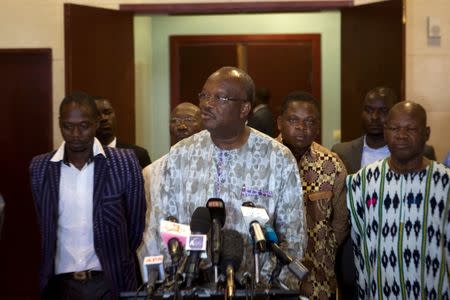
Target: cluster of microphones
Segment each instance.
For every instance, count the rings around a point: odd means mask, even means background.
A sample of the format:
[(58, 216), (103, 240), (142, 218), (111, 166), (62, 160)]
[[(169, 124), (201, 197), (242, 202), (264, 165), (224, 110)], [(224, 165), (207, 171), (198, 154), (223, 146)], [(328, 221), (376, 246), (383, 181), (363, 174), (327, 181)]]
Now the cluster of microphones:
[[(160, 235), (163, 242), (166, 246), (171, 260), (169, 267), (165, 270), (162, 255), (144, 257), (144, 282), (147, 282), (147, 296), (149, 300), (155, 292), (170, 292), (176, 295), (181, 290), (192, 290), (200, 286), (222, 291), (227, 299), (233, 299), (237, 288), (253, 289), (260, 284), (259, 255), (265, 252), (271, 252), (276, 257), (277, 261), (269, 280), (269, 287), (286, 288), (278, 278), (284, 266), (300, 280), (309, 272), (298, 260), (291, 257), (278, 246), (278, 238), (274, 230), (268, 223), (269, 217), (265, 209), (256, 207), (252, 202), (245, 202), (241, 207), (243, 218), (247, 226), (252, 240), (254, 261), (253, 275), (249, 272), (237, 274), (244, 256), (244, 238), (238, 231), (223, 228), (226, 219), (225, 206), (223, 200), (219, 198), (212, 198), (207, 201), (206, 207), (197, 207), (191, 218), (190, 225), (179, 224), (177, 218), (170, 216), (160, 222)], [(207, 241), (208, 233), (210, 239)]]

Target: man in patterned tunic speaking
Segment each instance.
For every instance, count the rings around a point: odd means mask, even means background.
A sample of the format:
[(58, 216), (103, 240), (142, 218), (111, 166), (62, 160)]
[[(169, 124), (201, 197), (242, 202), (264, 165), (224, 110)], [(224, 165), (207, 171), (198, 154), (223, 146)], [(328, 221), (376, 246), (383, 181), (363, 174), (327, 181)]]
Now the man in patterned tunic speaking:
[(450, 234), (449, 183), (450, 170), (440, 163), (429, 160), (423, 156), (423, 149), (431, 131), (426, 123), (426, 113), (422, 105), (406, 101), (396, 104), (390, 111), (385, 124), (384, 133), (391, 155), (387, 158), (368, 165), (355, 174), (347, 177), (348, 198), (347, 203), (351, 216), (352, 230), (351, 234), (355, 247), (355, 262), (357, 273), (358, 297), (362, 299), (449, 299)]
[[(181, 141), (172, 147), (160, 168), (157, 180), (150, 179), (151, 205), (149, 222), (144, 239), (143, 251), (148, 255), (165, 254), (165, 263), (171, 262), (167, 252), (167, 246), (162, 243), (158, 232), (160, 220), (173, 215), (183, 224), (189, 224), (192, 214), (197, 207), (204, 207), (209, 198), (216, 197), (223, 199), (226, 211), (225, 227), (239, 231), (244, 237), (244, 257), (240, 270), (252, 272), (253, 263), (248, 225), (244, 223), (240, 208), (244, 202), (251, 201), (258, 207), (265, 208), (270, 218), (270, 223), (274, 228), (285, 250), (293, 256), (301, 258), (306, 244), (305, 219), (302, 198), (301, 184), (295, 159), (287, 147), (247, 126), (246, 121), (251, 110), (254, 97), (254, 83), (250, 76), (240, 69), (232, 67), (223, 67), (211, 75), (205, 83), (199, 97), (202, 120), (205, 130)], [(291, 288), (298, 288), (298, 283), (292, 276), (287, 275), (286, 281)], [(272, 266), (268, 263), (265, 268), (271, 271)], [(263, 274), (262, 279), (268, 278)]]

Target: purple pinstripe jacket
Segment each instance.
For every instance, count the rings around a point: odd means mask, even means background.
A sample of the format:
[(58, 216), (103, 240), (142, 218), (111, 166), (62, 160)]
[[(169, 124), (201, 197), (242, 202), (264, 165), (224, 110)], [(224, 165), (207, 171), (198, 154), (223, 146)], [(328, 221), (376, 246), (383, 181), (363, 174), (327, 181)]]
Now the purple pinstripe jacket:
[[(130, 150), (104, 147), (106, 157), (99, 155), (94, 157), (93, 227), (94, 231), (94, 247), (106, 277), (110, 281), (114, 293), (113, 298), (117, 298), (119, 292), (137, 289), (137, 282), (135, 262), (135, 252), (141, 241), (145, 223), (145, 213), (146, 205), (144, 193), (142, 173), (136, 158)], [(34, 157), (30, 165), (31, 185), (42, 237), (41, 247), (42, 253), (42, 259), (40, 273), (40, 286), (42, 292), (50, 277), (54, 275), (57, 231), (60, 172), (60, 162), (50, 162), (55, 151)]]

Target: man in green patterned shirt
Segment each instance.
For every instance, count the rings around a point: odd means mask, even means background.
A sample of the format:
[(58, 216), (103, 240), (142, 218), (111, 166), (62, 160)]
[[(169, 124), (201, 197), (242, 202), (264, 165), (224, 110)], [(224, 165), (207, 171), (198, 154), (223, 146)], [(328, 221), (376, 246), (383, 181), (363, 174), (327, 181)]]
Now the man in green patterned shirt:
[(387, 158), (368, 165), (355, 174), (347, 177), (348, 194), (347, 203), (351, 216), (351, 234), (355, 247), (355, 262), (357, 273), (358, 297), (364, 299), (449, 299), (450, 235), (449, 217), (450, 219), (449, 186), (450, 170), (440, 163), (429, 160), (423, 156), (423, 148), (430, 135), (430, 129), (427, 125), (426, 112), (422, 106), (413, 102), (406, 101), (396, 104), (390, 111), (385, 124), (384, 133), (391, 155)]

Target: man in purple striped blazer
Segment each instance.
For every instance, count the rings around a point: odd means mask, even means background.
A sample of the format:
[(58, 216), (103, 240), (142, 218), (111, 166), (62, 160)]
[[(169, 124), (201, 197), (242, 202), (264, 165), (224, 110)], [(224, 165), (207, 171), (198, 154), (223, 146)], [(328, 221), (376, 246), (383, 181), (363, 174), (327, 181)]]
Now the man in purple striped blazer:
[(95, 136), (98, 125), (98, 111), (95, 103), (89, 95), (80, 92), (76, 92), (63, 99), (60, 108), (59, 124), (64, 141), (56, 151), (37, 156), (32, 161), (30, 167), (32, 191), (42, 236), (42, 263), (40, 273), (40, 285), (43, 299), (117, 299), (121, 291), (136, 290), (137, 281), (135, 252), (141, 240), (145, 221), (145, 201), (141, 171), (135, 156), (128, 149), (115, 149), (102, 146)]

